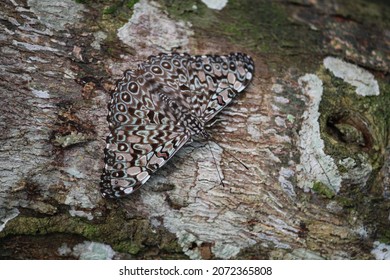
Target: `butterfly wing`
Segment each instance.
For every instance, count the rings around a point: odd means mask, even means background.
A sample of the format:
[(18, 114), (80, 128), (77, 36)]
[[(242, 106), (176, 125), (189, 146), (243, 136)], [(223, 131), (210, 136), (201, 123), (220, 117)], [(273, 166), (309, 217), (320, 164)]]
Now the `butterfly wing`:
[(174, 89), (162, 85), (147, 71), (140, 69), (135, 71), (127, 71), (123, 79), (119, 81), (109, 104), (109, 111), (108, 120), (111, 133), (107, 138), (107, 144), (105, 150), (105, 165), (101, 179), (101, 190), (104, 197), (120, 197), (131, 193), (137, 189), (149, 179), (151, 174), (164, 165), (190, 138), (191, 134), (183, 127), (179, 125), (175, 112), (163, 98)]
[(161, 84), (158, 83), (150, 73), (142, 70), (137, 70), (135, 71), (126, 71), (122, 80), (118, 81), (116, 88), (112, 95), (108, 108), (109, 112), (107, 118), (109, 125), (111, 131), (123, 125), (141, 125), (153, 123), (158, 124), (174, 124), (178, 122), (172, 110), (161, 98), (160, 92), (169, 88), (161, 88)]
[(191, 62), (192, 58), (189, 54), (184, 53), (180, 54), (178, 53), (166, 54), (162, 53), (157, 56), (150, 56), (146, 62), (141, 67), (146, 71), (153, 73), (155, 81), (164, 87), (164, 93), (172, 100), (181, 107), (188, 110), (192, 110), (192, 93), (190, 90), (190, 77), (187, 65)]
[(241, 54), (232, 54), (228, 56), (197, 56), (193, 57), (187, 54), (174, 54), (153, 55), (135, 71), (126, 71), (122, 80), (118, 82), (108, 107), (109, 111), (108, 120), (111, 133), (107, 138), (107, 145), (105, 151), (105, 166), (101, 180), (101, 190), (104, 197), (119, 197), (132, 193), (148, 180), (151, 174), (161, 167), (194, 135), (202, 132), (204, 124), (210, 120), (231, 101), (233, 97), (247, 86), (252, 78), (254, 69), (253, 60), (248, 56)]
[(106, 164), (102, 176), (101, 190), (104, 197), (121, 197), (129, 194), (133, 192), (143, 185), (150, 177), (150, 175), (163, 166), (190, 138), (190, 134), (186, 133), (182, 128), (172, 125), (150, 124), (146, 125), (124, 125), (117, 128), (108, 136), (105, 152), (105, 160)]
[(199, 119), (206, 123), (211, 120), (214, 116), (230, 103), (235, 96), (246, 88), (252, 79), (254, 71), (254, 63), (251, 57), (247, 55), (239, 53), (236, 53), (226, 56), (206, 55), (208, 56), (195, 56), (187, 66), (190, 77), (190, 89), (192, 93), (192, 98), (191, 103)]

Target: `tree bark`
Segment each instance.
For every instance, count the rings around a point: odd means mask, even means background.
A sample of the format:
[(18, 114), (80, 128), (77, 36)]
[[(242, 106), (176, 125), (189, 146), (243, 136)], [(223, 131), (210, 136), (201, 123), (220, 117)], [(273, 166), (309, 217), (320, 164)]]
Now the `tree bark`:
[[(354, 5), (339, 1), (328, 3), (305, 1), (231, 1), (219, 11), (211, 9), (200, 1), (71, 1), (4, 0), (0, 5), (0, 124), (2, 132), (0, 139), (0, 257), (17, 259), (129, 258), (196, 259), (359, 259), (386, 258), (384, 251), (390, 242), (390, 170), (389, 133), (390, 129), (389, 58), (389, 7), (384, 4), (360, 2)], [(214, 141), (194, 142), (184, 147), (137, 192), (122, 200), (106, 200), (101, 197), (99, 189), (108, 124), (106, 118), (109, 93), (116, 79), (122, 78), (123, 70), (135, 68), (150, 55), (170, 51), (188, 52), (195, 54), (245, 52), (254, 58), (256, 70), (252, 85), (218, 115), (215, 124), (208, 129)]]

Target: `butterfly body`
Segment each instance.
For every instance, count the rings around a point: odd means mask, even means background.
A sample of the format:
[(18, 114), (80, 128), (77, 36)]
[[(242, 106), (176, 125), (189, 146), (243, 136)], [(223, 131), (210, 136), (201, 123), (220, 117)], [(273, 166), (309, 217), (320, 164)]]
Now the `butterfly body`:
[(164, 165), (180, 148), (194, 137), (199, 136), (208, 139), (208, 134), (205, 130), (205, 125), (239, 93), (248, 85), (253, 76), (254, 67), (253, 60), (247, 55), (238, 53), (225, 56), (191, 56), (187, 54), (172, 53), (149, 57), (147, 61), (139, 66), (137, 70), (129, 70), (124, 73), (124, 77), (118, 82), (108, 107), (109, 111), (107, 119), (109, 123), (110, 133), (107, 138), (105, 152), (105, 165), (101, 179), (101, 190), (104, 197), (118, 198), (132, 193), (146, 182), (152, 174)]

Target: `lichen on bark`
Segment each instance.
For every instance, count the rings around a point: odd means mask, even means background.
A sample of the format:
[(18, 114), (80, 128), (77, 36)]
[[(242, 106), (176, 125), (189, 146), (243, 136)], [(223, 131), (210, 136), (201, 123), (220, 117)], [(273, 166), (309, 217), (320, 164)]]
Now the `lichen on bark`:
[[(371, 2), (367, 10), (362, 9), (361, 0), (355, 7), (341, 0), (330, 3), (299, 1), (229, 1), (221, 11), (212, 10), (200, 1), (145, 1), (32, 1), (2, 1), (0, 28), (1, 75), (0, 124), (2, 130), (0, 156), (0, 250), (2, 258), (139, 258), (161, 259), (196, 258), (354, 259), (385, 258), (380, 252), (389, 242), (390, 156), (389, 149), (390, 105), (388, 77), (388, 20), (383, 16), (389, 8)], [(103, 163), (104, 138), (107, 133), (106, 105), (115, 80), (121, 77), (124, 70), (135, 67), (149, 55), (161, 51), (188, 51), (192, 54), (246, 52), (254, 58), (257, 67), (253, 84), (219, 115), (215, 124), (208, 131), (216, 141), (210, 143), (214, 158), (205, 142), (196, 142), (185, 147), (138, 192), (120, 201), (103, 200), (99, 193), (99, 179)], [(303, 182), (298, 166), (307, 147), (299, 148), (300, 132), (305, 126), (305, 112), (312, 112), (317, 129), (316, 139), (323, 141), (323, 154), (332, 158), (342, 183), (336, 188), (329, 188), (328, 181), (308, 177)], [(347, 69), (365, 69), (351, 74), (355, 78), (365, 71), (378, 85), (379, 94), (363, 96), (356, 93), (356, 84), (342, 74), (334, 72), (323, 59), (330, 56)], [(310, 95), (305, 91), (302, 76), (321, 81), (322, 96), (313, 109)], [(15, 252), (15, 244), (23, 244), (23, 250)], [(163, 32), (172, 25), (178, 32)], [(154, 21), (138, 20), (144, 17), (152, 17)], [(220, 183), (218, 171), (224, 181), (225, 188)], [(249, 166), (247, 171), (238, 160)], [(325, 170), (325, 176), (335, 176)]]

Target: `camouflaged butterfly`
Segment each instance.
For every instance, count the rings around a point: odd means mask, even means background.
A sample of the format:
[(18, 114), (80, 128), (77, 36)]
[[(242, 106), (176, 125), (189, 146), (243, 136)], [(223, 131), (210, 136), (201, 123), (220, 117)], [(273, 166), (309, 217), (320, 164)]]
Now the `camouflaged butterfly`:
[(210, 55), (200, 56), (174, 53), (148, 57), (147, 61), (138, 66), (138, 70), (129, 70), (124, 73), (124, 77), (118, 82), (108, 107), (109, 111), (108, 118), (110, 132), (105, 150), (105, 165), (101, 179), (101, 189), (103, 197), (118, 198), (132, 193), (144, 184), (154, 172), (160, 168), (185, 144), (195, 136), (209, 138), (204, 129), (206, 124), (234, 98), (236, 94), (244, 90), (252, 80), (254, 69), (254, 64), (251, 57), (240, 53), (236, 53), (225, 56)]

